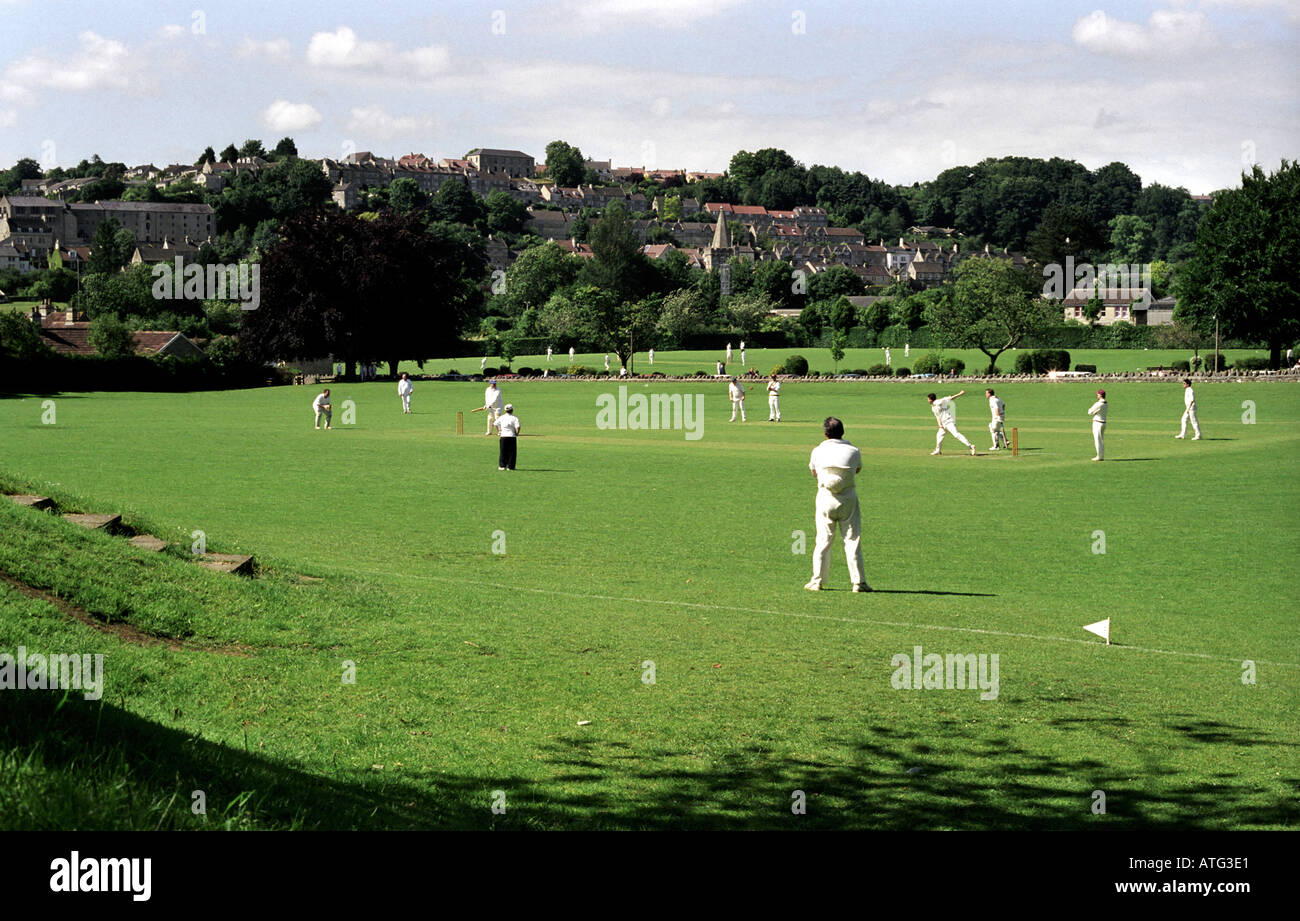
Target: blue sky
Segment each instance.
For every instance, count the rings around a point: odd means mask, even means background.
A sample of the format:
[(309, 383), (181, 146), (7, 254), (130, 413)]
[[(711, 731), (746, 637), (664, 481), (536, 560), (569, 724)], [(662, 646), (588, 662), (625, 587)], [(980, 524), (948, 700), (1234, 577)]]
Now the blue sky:
[(1152, 0), (1148, 2), (848, 2), (736, 0), (558, 0), (406, 3), (126, 2), (85, 4), (44, 0), (0, 1), (0, 165), (28, 155), (47, 165), (71, 165), (93, 153), (130, 164), (193, 162), (205, 145), (293, 136), (303, 156), (341, 156), (352, 150), (457, 158), (475, 146), (519, 148), (542, 160), (545, 143), (559, 137), (614, 165), (723, 170), (735, 150), (782, 146), (803, 163), (834, 164), (895, 183), (923, 182), (948, 167), (999, 155), (1062, 156), (1095, 167), (1120, 159), (1144, 178), (1203, 192), (1238, 184), (1243, 163), (1269, 168), (1300, 155), (1299, 0)]

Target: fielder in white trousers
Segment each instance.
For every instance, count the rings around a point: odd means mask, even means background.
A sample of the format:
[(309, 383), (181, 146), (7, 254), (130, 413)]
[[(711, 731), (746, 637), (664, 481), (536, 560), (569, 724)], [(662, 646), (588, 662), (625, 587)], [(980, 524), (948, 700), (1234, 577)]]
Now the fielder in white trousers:
[(779, 397), (781, 385), (775, 374), (771, 375), (767, 386), (769, 409), (769, 421), (781, 422), (781, 417)]
[(1175, 438), (1185, 439), (1188, 422), (1190, 421), (1194, 434), (1193, 440), (1201, 440), (1201, 432), (1197, 415), (1194, 392), (1190, 380), (1184, 378), (1183, 383), (1184, 388), (1185, 410), (1181, 420), (1180, 432)]
[(1106, 424), (1108, 406), (1104, 389), (1097, 391), (1098, 400), (1090, 408), (1088, 412), (1092, 419), (1092, 427), (1096, 453), (1092, 461), (1104, 461), (1104, 436)]
[(857, 448), (843, 439), (843, 423), (835, 417), (828, 417), (823, 424), (825, 439), (811, 453), (809, 468), (818, 483), (815, 505), (816, 542), (814, 551), (812, 579), (804, 588), (815, 591), (821, 590), (830, 563), (830, 551), (837, 525), (840, 529), (853, 592), (866, 592), (872, 590), (865, 580), (861, 546), (861, 511), (855, 488), (855, 475), (861, 471), (861, 455)]
[(742, 422), (746, 422), (744, 388), (739, 383), (737, 379), (733, 377), (729, 384), (729, 397), (732, 407), (732, 413), (729, 421), (735, 422), (737, 410), (739, 410)]
[(939, 398), (933, 393), (926, 395), (938, 425), (935, 450), (930, 454), (939, 456), (945, 435), (949, 433), (968, 448), (972, 456), (976, 455), (976, 450), (972, 443), (968, 440), (957, 430), (955, 422), (955, 409), (953, 405), (954, 400), (965, 394), (964, 390), (950, 396)]

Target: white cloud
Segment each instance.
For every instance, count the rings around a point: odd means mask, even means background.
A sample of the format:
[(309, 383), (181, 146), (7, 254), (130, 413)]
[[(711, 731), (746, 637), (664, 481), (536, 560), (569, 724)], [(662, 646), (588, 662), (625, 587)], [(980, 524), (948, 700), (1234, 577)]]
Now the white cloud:
[(121, 42), (103, 37), (88, 29), (78, 35), (79, 49), (63, 58), (33, 53), (8, 65), (4, 72), (4, 81), (33, 91), (36, 87), (75, 92), (108, 89), (128, 91), (143, 89), (148, 66), (146, 56), (137, 48), (134, 52)]
[(410, 82), (430, 80), (446, 72), (450, 65), (450, 56), (446, 46), (424, 46), (401, 52), (393, 42), (361, 41), (352, 28), (341, 26), (333, 32), (318, 32), (311, 37), (306, 55), (308, 63), (315, 67), (357, 75), (386, 76)]
[(284, 39), (279, 39), (260, 41), (245, 37), (235, 50), (235, 55), (242, 59), (248, 59), (255, 58), (275, 61), (288, 58), (291, 52), (290, 43)]
[(697, 24), (743, 6), (748, 0), (567, 0), (555, 14), (561, 18), (571, 18), (579, 29), (586, 32), (598, 32), (619, 29), (671, 28), (684, 30)]
[(16, 125), (17, 121), (17, 112), (12, 110), (0, 110), (0, 128), (10, 128)]
[(351, 109), (347, 130), (359, 137), (378, 140), (390, 140), (396, 138), (411, 138), (417, 135), (427, 135), (435, 132), (435, 120), (427, 116), (392, 116), (380, 106), (368, 106)]
[(1075, 22), (1071, 34), (1075, 43), (1095, 53), (1124, 57), (1181, 55), (1214, 45), (1216, 41), (1208, 18), (1203, 12), (1172, 9), (1161, 9), (1153, 12), (1145, 25), (1112, 17), (1099, 9)]
[(159, 35), (166, 39), (177, 39), (181, 37), (186, 33), (186, 29), (180, 25), (170, 24), (164, 26), (159, 29)]
[(1292, 23), (1300, 23), (1300, 0), (1203, 0), (1202, 5), (1212, 7), (1229, 7), (1247, 10), (1259, 10), (1263, 11), (1277, 9), (1282, 11)]
[(262, 114), (262, 122), (269, 129), (276, 131), (300, 131), (316, 127), (322, 120), (322, 114), (308, 103), (292, 103), (286, 100), (276, 100)]

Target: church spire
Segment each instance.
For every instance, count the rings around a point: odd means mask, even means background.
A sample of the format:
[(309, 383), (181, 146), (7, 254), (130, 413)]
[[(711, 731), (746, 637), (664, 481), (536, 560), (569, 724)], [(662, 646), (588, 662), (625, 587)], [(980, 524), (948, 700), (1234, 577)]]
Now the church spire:
[(729, 229), (727, 226), (725, 212), (719, 211), (718, 216), (717, 225), (716, 225), (712, 243), (713, 249), (731, 249), (731, 244)]

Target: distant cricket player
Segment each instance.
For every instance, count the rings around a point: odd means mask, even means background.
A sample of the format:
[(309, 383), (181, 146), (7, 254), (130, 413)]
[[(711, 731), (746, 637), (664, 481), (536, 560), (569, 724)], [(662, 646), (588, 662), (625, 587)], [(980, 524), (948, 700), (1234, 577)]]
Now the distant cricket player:
[(402, 405), (404, 414), (411, 414), (410, 402), (413, 389), (413, 382), (411, 381), (407, 372), (402, 372), (398, 385), (398, 392)]
[(575, 361), (575, 352), (574, 347), (571, 346), (569, 350), (569, 356), (571, 364)]
[(777, 376), (774, 372), (771, 376), (767, 386), (769, 409), (769, 421), (781, 422), (779, 397), (781, 385), (777, 378)]
[(493, 422), (499, 434), (499, 470), (515, 470), (517, 458), (517, 438), (521, 429), (521, 422), (513, 413), (514, 408), (512, 404), (505, 404), (504, 413)]
[(1185, 410), (1181, 419), (1180, 433), (1175, 438), (1184, 439), (1186, 434), (1187, 425), (1190, 420), (1194, 433), (1193, 440), (1201, 440), (1201, 432), (1197, 415), (1194, 391), (1189, 378), (1182, 381), (1184, 389)]
[(860, 543), (861, 513), (855, 489), (855, 476), (862, 468), (860, 450), (843, 438), (844, 432), (843, 423), (835, 417), (828, 417), (823, 424), (824, 439), (811, 453), (809, 467), (818, 484), (815, 506), (816, 543), (813, 558), (813, 572), (811, 581), (805, 585), (806, 589), (816, 591), (821, 589), (829, 565), (830, 549), (838, 522), (842, 536), (853, 592), (868, 592), (872, 590), (865, 580)]
[(480, 366), (480, 370), (481, 374), (484, 371), (486, 366), (487, 357), (486, 355), (481, 359)]
[(325, 429), (329, 430), (331, 426), (332, 414), (332, 405), (330, 401), (330, 390), (327, 388), (315, 398), (313, 405), (313, 410), (315, 417), (315, 429), (320, 431), (322, 418), (325, 423)]
[(610, 358), (607, 352), (604, 356), (604, 368), (607, 373), (610, 369)]
[(553, 351), (552, 347), (548, 346), (547, 351), (546, 359), (548, 364), (551, 362), (552, 358)]
[(1108, 406), (1104, 389), (1096, 392), (1098, 399), (1087, 411), (1092, 418), (1092, 428), (1095, 446), (1096, 454), (1091, 461), (1104, 461), (1104, 435), (1107, 422), (1107, 412)]
[(952, 401), (965, 394), (963, 390), (953, 395), (940, 398), (936, 398), (936, 394), (930, 393), (927, 397), (938, 424), (935, 450), (931, 452), (932, 456), (941, 454), (941, 447), (946, 434), (950, 433), (960, 442), (968, 447), (972, 456), (976, 456), (976, 448), (957, 430), (955, 420), (955, 409)]
[(649, 364), (653, 367), (654, 362), (654, 358), (655, 350), (651, 348), (648, 353)]
[(484, 404), (481, 410), (487, 412), (487, 429), (484, 435), (491, 435), (494, 431), (494, 424), (501, 414), (504, 401), (503, 395), (497, 385), (496, 379), (492, 379), (485, 391)]
[(734, 422), (736, 417), (737, 410), (739, 410), (742, 422), (746, 422), (744, 389), (736, 377), (731, 377), (729, 385), (729, 397), (732, 407), (732, 413), (729, 421)]
[(892, 367), (892, 361), (891, 350), (889, 347), (885, 347), (884, 351), (885, 359), (885, 365), (888, 367)]
[(744, 341), (742, 340), (739, 345), (740, 359), (741, 364), (743, 369), (746, 363), (746, 347)]
[(991, 421), (989, 425), (989, 430), (993, 441), (992, 450), (997, 450), (1009, 446), (1005, 433), (1005, 403), (995, 395), (994, 390), (990, 388), (985, 391), (988, 398), (991, 415)]
[(730, 364), (732, 360), (732, 355), (733, 355), (731, 343), (729, 341), (726, 346), (725, 357), (726, 355), (725, 362), (726, 364)]

